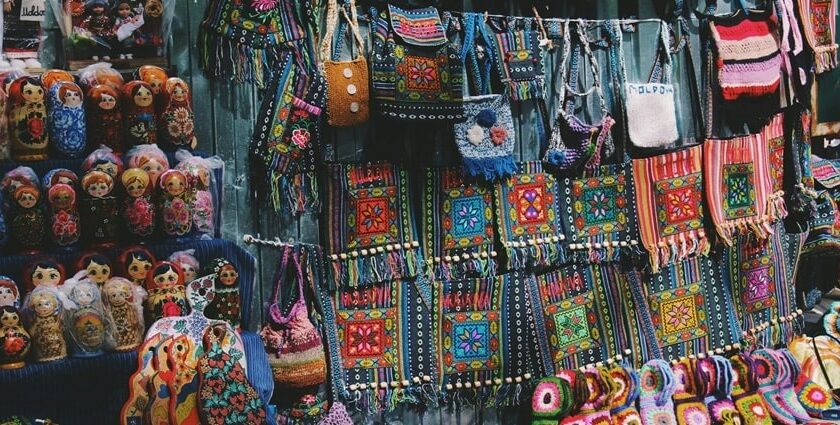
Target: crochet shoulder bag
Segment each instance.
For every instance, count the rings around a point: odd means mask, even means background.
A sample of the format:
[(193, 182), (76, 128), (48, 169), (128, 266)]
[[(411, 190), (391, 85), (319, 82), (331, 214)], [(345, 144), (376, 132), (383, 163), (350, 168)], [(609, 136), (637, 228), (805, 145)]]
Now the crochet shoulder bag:
[[(326, 32), (321, 43), (320, 54), (322, 61), (322, 70), (327, 82), (327, 95), (326, 106), (329, 125), (336, 127), (346, 127), (361, 124), (368, 121), (369, 116), (369, 83), (368, 64), (365, 57), (366, 47), (359, 30), (355, 0), (350, 0), (348, 7), (350, 11), (349, 17), (344, 7), (338, 5), (337, 0), (329, 0), (327, 5)], [(336, 31), (337, 26), (343, 29), (344, 25), (339, 26), (338, 17), (339, 10), (347, 22), (354, 44), (356, 58), (345, 61), (338, 61), (338, 46), (332, 46), (334, 42), (341, 43), (342, 31)], [(337, 32), (339, 37), (333, 36)]]
[[(322, 384), (326, 379), (326, 365), (324, 348), (320, 334), (310, 320), (303, 285), (304, 277), (297, 248), (287, 247), (285, 251), (275, 278), (274, 289), (265, 324), (260, 332), (265, 345), (276, 386), (280, 388), (303, 388)], [(298, 298), (287, 314), (283, 313), (279, 298), (280, 286), (291, 281), (298, 286)], [(294, 265), (293, 276), (288, 275), (290, 265)]]
[(460, 55), (460, 44), (448, 37), (456, 30), (447, 11), (441, 16), (436, 8), (430, 7), (408, 10), (390, 4), (383, 11), (371, 10), (373, 47), (372, 58), (372, 78), (373, 96), (379, 115), (398, 120), (434, 120), (459, 122), (463, 120), (462, 92), (463, 76), (463, 62)]

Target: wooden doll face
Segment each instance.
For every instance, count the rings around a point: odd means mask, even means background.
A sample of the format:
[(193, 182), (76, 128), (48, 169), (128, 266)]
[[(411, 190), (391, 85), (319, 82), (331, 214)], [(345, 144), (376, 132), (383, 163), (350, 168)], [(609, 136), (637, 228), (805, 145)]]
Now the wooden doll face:
[(97, 263), (95, 260), (92, 260), (86, 268), (88, 274), (88, 278), (95, 283), (99, 284), (103, 284), (109, 279), (111, 274), (111, 270), (110, 265)]
[(141, 166), (142, 169), (147, 172), (150, 178), (151, 182), (156, 182), (160, 174), (164, 171), (164, 167), (161, 163), (153, 159), (151, 159)]
[(218, 273), (218, 277), (221, 284), (227, 286), (231, 286), (235, 284), (238, 277), (238, 273), (232, 264), (227, 264), (220, 269), (222, 270)]
[(128, 273), (130, 278), (136, 281), (143, 281), (152, 267), (151, 261), (145, 259), (139, 258), (133, 256), (127, 268)]
[(26, 103), (31, 103), (40, 102), (44, 100), (44, 91), (42, 87), (26, 82), (23, 86), (21, 93), (23, 98)]
[(105, 10), (104, 6), (98, 4), (93, 6), (90, 10), (92, 15), (101, 15), (103, 14)]
[(0, 307), (5, 306), (13, 306), (18, 302), (17, 290), (11, 286), (15, 284), (12, 282), (8, 283), (2, 282), (4, 283), (0, 283)]
[(0, 317), (0, 327), (14, 327), (20, 325), (20, 318), (19, 314), (15, 311), (3, 310), (3, 314)]
[(104, 182), (100, 181), (98, 182), (94, 182), (90, 184), (86, 189), (87, 193), (91, 196), (95, 198), (100, 198), (105, 196), (109, 194), (111, 190), (111, 186)]
[(134, 103), (138, 106), (143, 108), (152, 106), (153, 98), (152, 91), (145, 87), (140, 86), (136, 91), (133, 96)]
[(180, 84), (176, 84), (172, 91), (172, 97), (174, 101), (181, 102), (185, 102), (187, 99), (187, 92), (185, 88)]
[(98, 106), (103, 110), (113, 110), (116, 106), (117, 101), (115, 97), (107, 93), (102, 93), (99, 101)]
[(72, 208), (75, 202), (75, 193), (71, 187), (65, 185), (63, 186), (55, 186), (50, 190), (49, 199), (54, 208), (59, 209), (68, 209)]
[(67, 107), (76, 108), (80, 107), (82, 104), (82, 97), (80, 92), (74, 89), (67, 89), (65, 90), (60, 90), (61, 98), (62, 103)]
[(39, 197), (37, 191), (23, 191), (21, 187), (19, 190), (21, 192), (16, 194), (16, 199), (19, 206), (25, 209), (29, 209), (33, 207), (37, 204)]
[(129, 4), (125, 2), (123, 2), (119, 4), (118, 9), (118, 16), (123, 19), (127, 18), (131, 16), (132, 12), (131, 8)]
[(147, 184), (140, 179), (136, 179), (126, 184), (126, 191), (131, 198), (137, 198), (143, 195), (146, 191)]
[(185, 178), (177, 173), (173, 173), (168, 175), (163, 183), (163, 186), (168, 194), (173, 196), (177, 196), (183, 194), (186, 188)]
[(31, 275), (32, 283), (35, 287), (43, 285), (49, 285), (54, 286), (59, 284), (61, 280), (61, 273), (57, 268), (45, 265), (39, 265), (34, 268)]
[(179, 264), (181, 266), (183, 274), (184, 274), (185, 282), (191, 282), (196, 279), (197, 275), (196, 269), (190, 265), (183, 262)]
[(132, 299), (132, 290), (130, 285), (128, 282), (120, 281), (110, 281), (103, 287), (103, 291), (108, 300), (108, 303), (112, 306), (121, 306), (131, 301)]
[(178, 280), (179, 277), (176, 271), (171, 269), (169, 269), (155, 275), (153, 279), (157, 287), (161, 287), (162, 288), (175, 286), (180, 283)]
[(70, 296), (72, 300), (81, 306), (87, 306), (93, 303), (97, 299), (96, 292), (96, 288), (94, 285), (82, 284), (78, 284), (73, 290)]
[(200, 181), (203, 185), (205, 187), (209, 187), (210, 185), (210, 173), (208, 169), (202, 167), (198, 169), (198, 176)]
[(58, 310), (58, 300), (55, 294), (48, 291), (42, 291), (31, 296), (30, 306), (36, 313), (40, 317), (47, 317), (52, 315)]

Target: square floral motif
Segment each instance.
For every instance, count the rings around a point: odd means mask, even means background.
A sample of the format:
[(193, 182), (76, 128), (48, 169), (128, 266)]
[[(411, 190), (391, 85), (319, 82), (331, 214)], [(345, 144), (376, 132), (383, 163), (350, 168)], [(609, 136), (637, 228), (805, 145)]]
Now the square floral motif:
[(697, 173), (655, 182), (655, 199), (660, 236), (668, 236), (702, 228), (703, 216), (701, 206), (703, 196), (701, 174)]
[(458, 237), (469, 237), (477, 235), (483, 236), (485, 232), (485, 227), (488, 221), (485, 215), (486, 206), (484, 198), (478, 196), (453, 199), (451, 202), (451, 227), (453, 236)]
[(594, 300), (592, 292), (586, 292), (550, 305), (545, 307), (546, 317), (546, 327), (548, 331), (549, 341), (555, 362), (569, 355), (592, 348), (598, 345), (601, 335), (598, 325), (598, 318), (594, 306)]
[(770, 152), (769, 161), (770, 159), (770, 173), (773, 180), (773, 191), (776, 192), (783, 190), (784, 181), (784, 157), (785, 139), (782, 137), (769, 138), (768, 145)]
[(580, 236), (595, 236), (601, 234), (619, 231), (623, 231), (627, 221), (625, 185), (625, 179), (623, 175), (616, 176), (596, 177), (572, 181), (572, 188), (574, 224)]
[(476, 370), (494, 370), (500, 365), (500, 314), (496, 311), (474, 311), (444, 314), (442, 332), (443, 359), (444, 373), (448, 374)]
[(729, 164), (725, 165), (723, 170), (725, 187), (723, 200), (724, 206), (724, 210), (728, 219), (734, 219), (756, 215), (755, 202), (756, 196), (753, 181), (753, 171), (754, 167), (752, 163), (742, 163), (740, 164)]
[(707, 335), (708, 331), (707, 317), (705, 311), (705, 298), (702, 293), (702, 288), (699, 282), (674, 289), (656, 293), (649, 297), (652, 320), (658, 337), (663, 346), (691, 340)]
[(552, 233), (556, 231), (556, 195), (557, 183), (553, 177), (544, 173), (516, 174), (501, 185), (501, 192), (496, 200), (504, 205), (500, 208), (504, 211), (502, 219), (510, 233), (507, 237), (522, 237), (540, 234)]
[(407, 55), (404, 62), (405, 70), (405, 78), (406, 88), (411, 91), (433, 92), (440, 91), (441, 82), (437, 63), (434, 58), (428, 58), (424, 57)]
[(385, 309), (359, 310), (337, 310), (338, 339), (342, 355), (344, 368), (369, 368), (388, 367), (394, 365), (397, 357), (396, 346), (397, 328), (396, 313), (394, 308)]
[(399, 233), (396, 199), (396, 187), (385, 187), (383, 188), (362, 189), (351, 191), (351, 203), (347, 221), (349, 237), (348, 248), (352, 249), (380, 245), (397, 241)]
[(443, 242), (444, 249), (464, 248), (492, 243), (494, 236), (494, 232), (492, 220), (492, 196), (490, 192), (483, 188), (468, 186), (447, 188), (441, 207), (442, 212)]
[(525, 224), (542, 223), (546, 221), (544, 201), (545, 187), (539, 184), (527, 184), (523, 185), (518, 185), (515, 189), (517, 200), (517, 210), (519, 222)]
[(742, 244), (739, 248), (740, 266), (740, 286), (739, 290), (744, 310), (748, 313), (759, 311), (776, 305), (776, 284), (775, 275), (776, 271), (773, 257), (772, 244), (758, 242)]

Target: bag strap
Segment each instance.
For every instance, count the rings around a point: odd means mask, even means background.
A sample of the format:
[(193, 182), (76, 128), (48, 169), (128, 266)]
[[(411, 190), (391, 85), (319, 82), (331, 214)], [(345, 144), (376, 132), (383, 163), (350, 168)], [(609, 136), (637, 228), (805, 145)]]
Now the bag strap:
[(291, 251), (292, 247), (284, 246), (283, 253), (281, 257), (279, 267), (276, 269), (274, 279), (272, 296), (270, 300), (271, 304), (278, 304), (279, 302), (280, 288), (286, 276), (286, 270), (288, 266)]
[[(586, 24), (582, 19), (578, 19), (576, 27), (580, 45), (576, 45), (575, 55), (570, 55), (571, 51), (571, 36), (567, 21), (564, 30), (564, 41), (563, 54), (561, 58), (561, 67), (560, 76), (562, 80), (560, 96), (561, 104), (557, 111), (564, 110), (568, 114), (573, 114), (574, 102), (566, 104), (567, 92), (576, 97), (584, 97), (594, 93), (599, 97), (599, 104), (602, 114), (606, 115), (608, 111), (602, 87), (600, 75), (600, 68), (597, 60), (592, 52), (586, 32)], [(589, 69), (593, 76), (593, 85), (585, 91), (581, 92), (576, 91), (579, 62), (579, 55), (577, 54), (579, 47), (583, 47), (584, 59), (589, 61)], [(569, 71), (566, 70), (566, 61), (570, 62)], [(567, 81), (567, 74), (570, 74), (569, 81)]]
[(344, 18), (350, 30), (357, 52), (356, 57), (364, 57), (366, 53), (364, 42), (359, 30), (358, 18), (356, 9), (355, 0), (349, 0), (348, 8), (350, 9), (349, 17), (344, 6), (338, 5), (338, 0), (328, 0), (326, 10), (325, 34), (322, 38), (319, 50), (319, 64), (323, 67), (324, 62), (328, 60), (335, 60), (332, 53), (334, 51), (338, 52), (337, 47), (333, 46), (336, 32), (338, 29), (339, 34), (343, 34), (343, 21), (340, 27), (339, 17), (339, 11)]
[(700, 93), (695, 70), (687, 19), (681, 16), (677, 21), (677, 25), (679, 29), (680, 39), (676, 40), (676, 33), (673, 26), (669, 25), (669, 31), (673, 34), (673, 38), (675, 47), (670, 53), (675, 54), (684, 51), (686, 59), (686, 67), (688, 74), (688, 79), (690, 95), (690, 100), (694, 118), (695, 135), (701, 142), (706, 131), (703, 127), (704, 119), (704, 112), (701, 104)]
[[(483, 16), (477, 13), (463, 13), (463, 29), (464, 33), (462, 47), (461, 58), (473, 78), (476, 93), (470, 93), (470, 95), (485, 95), (491, 93), (491, 70), (495, 61), (493, 43), (486, 30), (483, 21)], [(476, 40), (478, 36), (484, 43), (484, 53), (487, 57), (483, 66), (479, 61)]]
[[(811, 338), (814, 351), (818, 361), (822, 374), (829, 386), (829, 390), (834, 391), (835, 389), (834, 385), (832, 384), (828, 374), (827, 369), (820, 354), (817, 344), (816, 337)], [(833, 339), (837, 342), (840, 343), (837, 338), (831, 335), (826, 334), (825, 336), (828, 336)]]

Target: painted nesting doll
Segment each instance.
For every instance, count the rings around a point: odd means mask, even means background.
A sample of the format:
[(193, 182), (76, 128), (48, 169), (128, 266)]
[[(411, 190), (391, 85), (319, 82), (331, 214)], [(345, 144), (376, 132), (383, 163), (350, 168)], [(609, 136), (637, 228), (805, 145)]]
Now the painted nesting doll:
[(151, 65), (144, 65), (139, 67), (136, 73), (136, 78), (148, 84), (154, 97), (156, 110), (155, 111), (158, 117), (164, 106), (162, 99), (165, 86), (168, 76), (165, 70), (157, 66)]
[(0, 307), (0, 369), (17, 369), (25, 366), (25, 360), (30, 348), (31, 342), (31, 337), (23, 325), (20, 313), (16, 306), (4, 305)]
[(8, 128), (7, 103), (7, 95), (4, 87), (0, 83), (0, 160), (5, 160), (11, 157)]
[(118, 258), (119, 276), (126, 278), (136, 284), (143, 286), (146, 284), (147, 277), (156, 261), (154, 256), (147, 248), (140, 246), (132, 246), (122, 251)]
[(200, 269), (200, 263), (194, 255), (196, 249), (190, 249), (186, 250), (173, 252), (169, 257), (168, 260), (180, 266), (184, 275), (184, 279), (187, 284), (198, 278), (198, 272)]
[(92, 170), (104, 172), (111, 176), (117, 182), (124, 169), (124, 163), (115, 153), (112, 149), (106, 146), (102, 146), (92, 152), (87, 156), (82, 164), (81, 169), (82, 173), (84, 174)]
[(186, 295), (183, 273), (178, 265), (168, 261), (159, 261), (147, 276), (146, 285), (148, 296), (146, 303), (145, 317), (148, 325), (163, 317), (182, 316), (188, 314)]
[(119, 97), (118, 92), (108, 85), (100, 84), (94, 86), (87, 92), (86, 103), (87, 132), (91, 141), (102, 144), (109, 147), (116, 153), (120, 154), (125, 152), (125, 147), (123, 139), (122, 116), (121, 106), (118, 101)]
[(167, 79), (162, 92), (162, 102), (163, 106), (159, 121), (160, 134), (165, 141), (176, 148), (182, 148), (195, 149), (197, 142), (194, 125), (194, 115), (191, 102), (190, 89), (185, 81), (176, 77)]
[(215, 231), (215, 206), (213, 196), (211, 190), (213, 184), (211, 167), (219, 158), (203, 158), (195, 156), (191, 156), (181, 161), (175, 168), (181, 170), (187, 178), (189, 188), (187, 198), (188, 204), (192, 213), (193, 225), (193, 229), (200, 233), (213, 235)]
[(41, 286), (47, 286), (56, 287), (62, 285), (65, 279), (65, 271), (63, 266), (54, 259), (50, 257), (38, 259), (29, 264), (24, 268), (23, 277), (24, 288), (26, 292), (30, 292), (34, 289)]
[(192, 224), (192, 213), (187, 202), (187, 192), (189, 188), (186, 177), (180, 170), (166, 170), (159, 178), (161, 219), (164, 232), (168, 235), (173, 236), (182, 236), (186, 234), (191, 230)]
[(139, 168), (130, 168), (121, 175), (121, 180), (126, 196), (121, 210), (124, 223), (129, 234), (141, 239), (151, 235), (154, 231), (155, 227), (155, 205), (152, 196), (150, 181), (148, 173)]
[(85, 278), (78, 280), (74, 278), (68, 280), (62, 288), (70, 302), (64, 314), (67, 337), (73, 357), (82, 358), (95, 357), (103, 354), (106, 331), (106, 325), (104, 307), (101, 300), (101, 295), (98, 285)]
[(146, 83), (142, 81), (130, 81), (123, 86), (123, 117), (125, 132), (125, 141), (128, 146), (133, 146), (145, 144), (155, 144), (157, 141), (157, 127), (155, 115), (154, 99), (151, 87)]
[(77, 175), (72, 171), (65, 168), (58, 168), (49, 171), (44, 176), (42, 180), (43, 190), (48, 193), (50, 188), (54, 185), (59, 184), (64, 184), (76, 189), (78, 186), (79, 180)]
[(48, 121), (50, 138), (53, 150), (62, 158), (76, 158), (81, 156), (85, 151), (87, 136), (86, 130), (85, 111), (83, 103), (83, 97), (81, 88), (73, 82), (60, 81), (53, 84), (48, 90), (48, 99), (49, 117)]
[(118, 218), (119, 210), (117, 199), (113, 194), (114, 184), (113, 178), (105, 172), (93, 170), (88, 172), (83, 176), (81, 184), (83, 191), (80, 206), (80, 210), (83, 224), (82, 233), (83, 240), (90, 244), (104, 246), (112, 245), (117, 238), (119, 230)]
[(160, 148), (155, 145), (140, 145), (132, 148), (126, 153), (127, 161), (127, 166), (133, 168), (140, 168), (148, 173), (152, 189), (156, 188), (159, 176), (165, 171), (170, 168), (168, 159), (166, 155)]
[(80, 239), (81, 231), (80, 218), (77, 205), (75, 188), (66, 184), (61, 183), (52, 185), (47, 192), (48, 196), (50, 223), (50, 231), (49, 233), (52, 243), (59, 247), (68, 247), (77, 243)]
[(29, 184), (23, 184), (13, 191), (13, 200), (9, 222), (9, 230), (13, 245), (22, 252), (27, 253), (36, 252), (42, 246), (46, 233), (46, 221), (44, 209), (41, 200), (41, 192), (37, 185)]
[(32, 77), (25, 76), (15, 79), (8, 88), (8, 125), (10, 134), (12, 157), (19, 161), (36, 161), (46, 159), (49, 139), (46, 127), (47, 112), (44, 89), (40, 82)]
[(53, 85), (60, 82), (68, 82), (75, 83), (75, 80), (72, 74), (65, 70), (57, 69), (52, 69), (44, 71), (40, 78), (44, 89), (48, 92)]
[(143, 342), (144, 336), (143, 308), (142, 304), (146, 296), (146, 291), (139, 285), (127, 279), (119, 277), (114, 277), (107, 280), (102, 288), (103, 301), (107, 319), (113, 325), (108, 329), (107, 339), (115, 351), (130, 351), (135, 349)]
[(11, 306), (16, 308), (20, 307), (20, 292), (15, 282), (10, 278), (8, 276), (0, 275), (0, 307), (5, 306)]
[(96, 284), (101, 288), (111, 277), (113, 268), (110, 259), (106, 256), (98, 252), (93, 252), (82, 255), (76, 263), (76, 267), (77, 271), (85, 270), (86, 274), (86, 278)]
[(239, 274), (235, 266), (228, 260), (224, 258), (217, 258), (212, 260), (205, 266), (204, 275), (215, 274), (215, 284), (216, 296), (207, 309), (207, 317), (214, 319), (224, 320), (231, 324), (233, 327), (238, 328), (241, 320), (240, 308)]
[(62, 359), (67, 356), (67, 347), (64, 336), (63, 307), (62, 300), (63, 296), (55, 286), (40, 285), (28, 294), (24, 305), (27, 310), (25, 314), (28, 319), (28, 330), (32, 340), (33, 359), (38, 362), (48, 362)]

